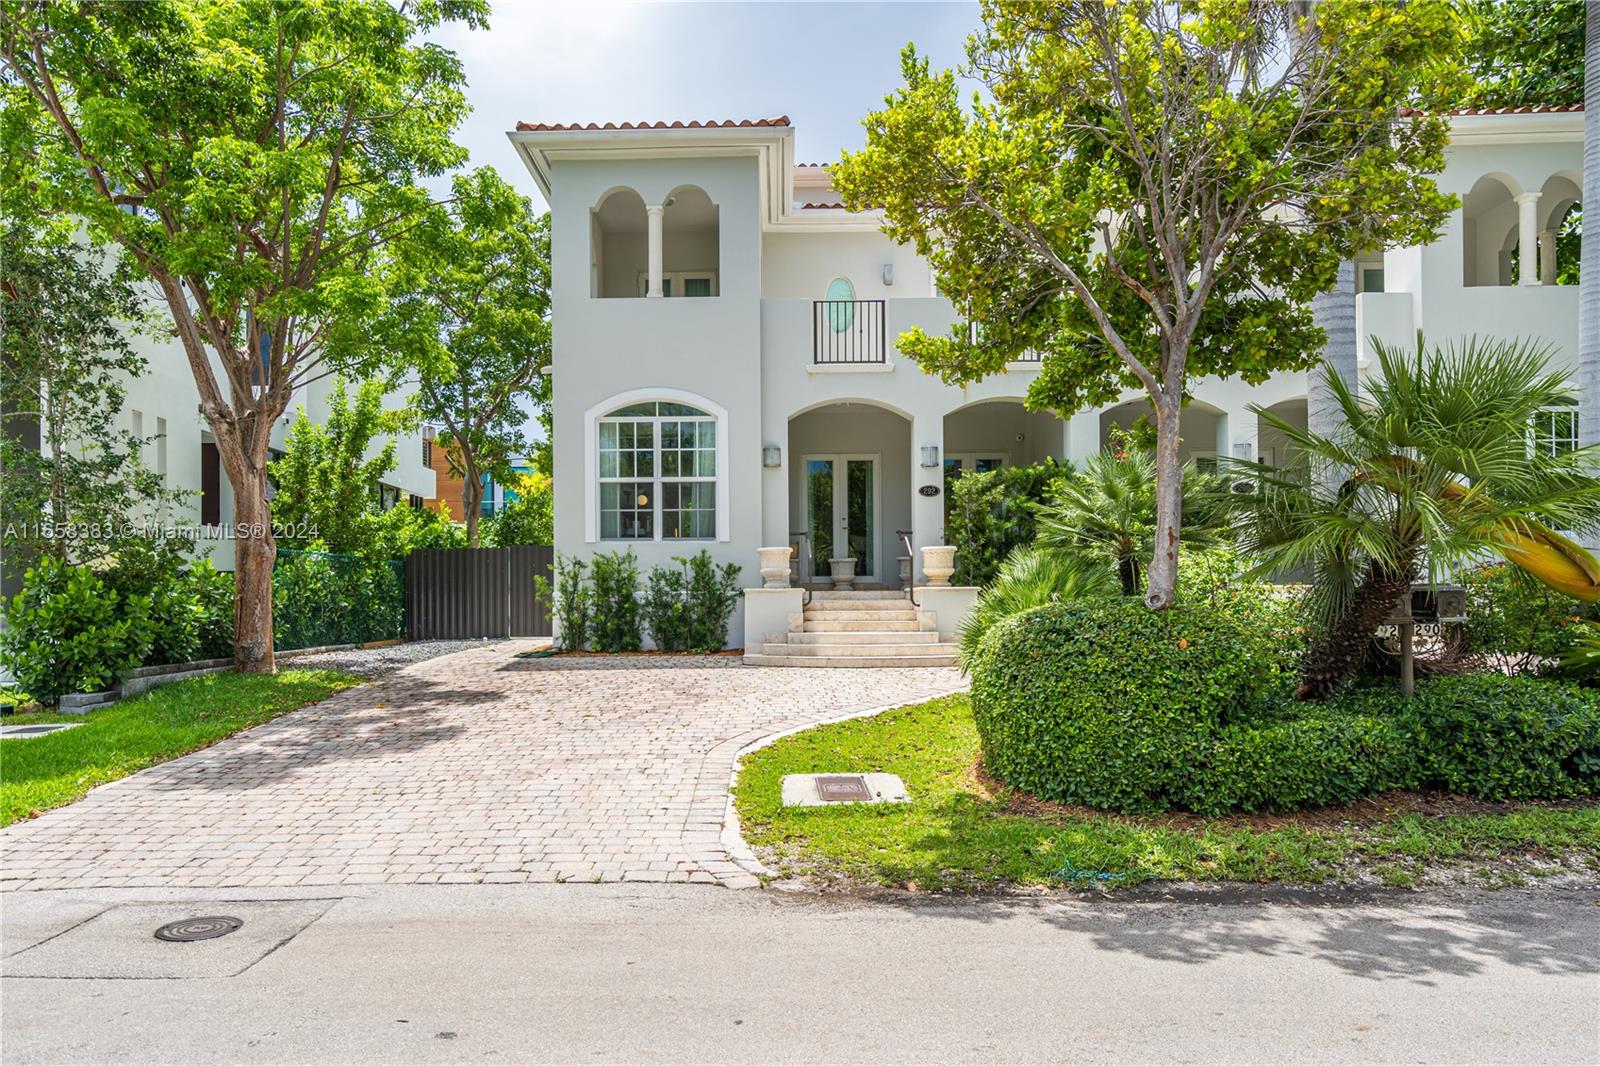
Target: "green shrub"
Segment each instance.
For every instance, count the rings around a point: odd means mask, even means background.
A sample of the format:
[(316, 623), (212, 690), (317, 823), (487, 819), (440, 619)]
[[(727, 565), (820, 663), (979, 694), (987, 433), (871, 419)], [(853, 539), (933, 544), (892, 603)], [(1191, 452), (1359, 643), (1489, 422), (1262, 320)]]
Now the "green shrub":
[(685, 566), (687, 573), (687, 602), (686, 611), (687, 645), (690, 650), (703, 653), (715, 653), (726, 647), (729, 621), (738, 602), (739, 590), (737, 580), (741, 567), (731, 563), (718, 567), (705, 549), (694, 556), (675, 560)]
[(64, 694), (106, 690), (145, 659), (151, 644), (148, 598), (136, 595), (120, 596), (92, 571), (82, 567), (70, 567), (47, 555), (26, 572), (23, 588), (6, 606), (6, 629), (0, 633), (0, 661), (33, 698), (53, 704)]
[(393, 560), (364, 558), (345, 554), (279, 548), (273, 574), (274, 645), (279, 650), (393, 639), (404, 635), (403, 565)]
[(557, 554), (554, 560), (555, 588), (542, 575), (534, 578), (538, 597), (553, 608), (556, 635), (553, 642), (557, 648), (564, 651), (581, 651), (589, 642), (592, 601), (590, 589), (585, 581), (586, 563), (579, 558)]
[(1063, 602), (1027, 611), (997, 624), (982, 642), (971, 664), (973, 709), (989, 771), (1002, 780), (1043, 798), (1131, 812), (1160, 811), (1185, 798), (1185, 774), (1205, 756), (1212, 734), (1230, 711), (1284, 685), (1285, 668), (1270, 635), (1207, 607), (1181, 603), (1166, 612), (1151, 612), (1134, 598), (1110, 597)]
[(1032, 543), (1036, 533), (1036, 507), (1052, 494), (1054, 484), (1070, 473), (1070, 468), (1049, 460), (1040, 464), (964, 474), (949, 485), (944, 541), (957, 548), (954, 584), (979, 586), (988, 584), (1014, 548)]
[(603, 652), (637, 651), (642, 645), (641, 616), (638, 595), (639, 575), (636, 556), (631, 549), (625, 552), (620, 551), (595, 555), (591, 562), (591, 582), (592, 642), (595, 650)]
[(1235, 547), (1225, 545), (1184, 551), (1180, 558), (1177, 596), (1180, 602), (1203, 605), (1226, 614), (1242, 624), (1263, 631), (1275, 647), (1277, 657), (1286, 664), (1298, 662), (1306, 650), (1310, 633), (1307, 621), (1307, 587), (1271, 584), (1249, 575), (1248, 566)]
[(1487, 673), (1436, 679), (1419, 686), (1413, 701), (1390, 696), (1388, 702), (1400, 704), (1398, 718), (1416, 733), (1426, 776), (1433, 783), (1452, 792), (1488, 799), (1560, 798), (1595, 791), (1600, 778), (1600, 696), (1567, 682)]
[(1213, 815), (1236, 810), (1291, 810), (1297, 808), (1347, 804), (1366, 796), (1393, 789), (1417, 787), (1424, 774), (1414, 738), (1395, 718), (1366, 714), (1328, 713), (1324, 708), (1307, 708), (1304, 714), (1279, 720), (1234, 722), (1216, 731), (1186, 780), (1180, 804), (1199, 813)]
[(234, 633), (234, 574), (217, 571), (209, 561), (205, 560), (191, 566), (186, 574), (187, 583), (198, 607), (198, 633), (195, 655), (198, 659), (231, 657), (233, 653)]
[(1503, 562), (1469, 568), (1459, 575), (1467, 594), (1467, 618), (1460, 628), (1463, 653), (1505, 656), (1509, 668), (1521, 673), (1537, 669), (1546, 660), (1564, 658), (1579, 642), (1600, 636), (1600, 629), (1591, 620), (1593, 609), (1575, 599), (1557, 593), (1514, 566)]
[(645, 628), (656, 648), (663, 651), (679, 651), (688, 648), (689, 638), (686, 574), (683, 567), (658, 566), (652, 568), (647, 578), (642, 607)]

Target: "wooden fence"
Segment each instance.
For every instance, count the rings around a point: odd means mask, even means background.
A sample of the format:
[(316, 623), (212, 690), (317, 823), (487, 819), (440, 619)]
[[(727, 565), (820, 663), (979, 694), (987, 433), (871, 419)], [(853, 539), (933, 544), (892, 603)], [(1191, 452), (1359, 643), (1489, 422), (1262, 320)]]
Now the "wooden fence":
[(552, 546), (520, 546), (505, 548), (432, 549), (413, 552), (406, 560), (405, 589), (407, 637), (411, 640), (524, 637), (551, 636), (552, 632), (549, 605), (536, 597), (535, 575), (551, 581), (554, 555)]

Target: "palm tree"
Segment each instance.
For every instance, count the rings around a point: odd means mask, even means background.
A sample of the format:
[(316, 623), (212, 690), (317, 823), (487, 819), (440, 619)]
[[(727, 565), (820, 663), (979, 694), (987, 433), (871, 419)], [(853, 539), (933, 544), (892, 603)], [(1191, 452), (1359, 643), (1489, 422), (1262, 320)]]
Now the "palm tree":
[[(1036, 542), (1041, 548), (1099, 558), (1112, 564), (1125, 595), (1139, 595), (1143, 587), (1143, 564), (1154, 553), (1156, 472), (1154, 457), (1143, 448), (1131, 447), (1121, 450), (1103, 450), (1090, 457), (1079, 472), (1064, 480), (1053, 499), (1039, 510)], [(1223, 478), (1198, 472), (1192, 462), (1185, 466), (1182, 489), (1182, 507), (1185, 518), (1179, 537), (1185, 545), (1203, 547), (1217, 544), (1227, 531), (1232, 499)]]
[(1117, 583), (1103, 561), (1086, 556), (1025, 547), (1014, 550), (1001, 565), (994, 581), (983, 589), (974, 608), (962, 621), (958, 635), (960, 661), (963, 668), (970, 670), (983, 636), (997, 623), (1013, 615), (1038, 606), (1091, 596), (1110, 596), (1118, 593)]
[[(1321, 379), (1337, 403), (1341, 424), (1329, 434), (1299, 428), (1258, 407), (1252, 409), (1299, 448), (1298, 466), (1285, 471), (1256, 467), (1261, 485), (1243, 525), (1240, 545), (1258, 559), (1257, 571), (1310, 570), (1318, 635), (1301, 663), (1300, 698), (1325, 699), (1355, 672), (1369, 647), (1371, 635), (1422, 572), (1434, 581), (1458, 565), (1496, 551), (1547, 583), (1572, 585), (1599, 563), (1545, 526), (1584, 532), (1600, 528), (1600, 483), (1586, 469), (1597, 455), (1593, 447), (1557, 454), (1531, 446), (1530, 425), (1539, 409), (1573, 401), (1564, 373), (1548, 371), (1546, 349), (1529, 343), (1489, 339), (1427, 349), (1420, 335), (1413, 351), (1376, 343), (1381, 377), (1369, 383), (1366, 404), (1334, 369), (1324, 366)], [(1587, 584), (1600, 597), (1600, 580)]]

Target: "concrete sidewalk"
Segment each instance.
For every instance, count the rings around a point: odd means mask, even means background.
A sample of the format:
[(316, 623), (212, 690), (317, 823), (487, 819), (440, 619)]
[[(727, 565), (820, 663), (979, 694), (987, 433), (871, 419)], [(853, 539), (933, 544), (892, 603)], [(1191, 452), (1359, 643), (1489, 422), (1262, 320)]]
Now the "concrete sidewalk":
[[(346, 886), (319, 892), (153, 891), (28, 893), (5, 898), (6, 959), (0, 989), (6, 1062), (427, 1062), (642, 1061), (1362, 1061), (1592, 1062), (1600, 1057), (1600, 910), (1594, 893), (1384, 897), (1380, 904), (1259, 902), (1284, 897), (1245, 890), (1241, 902), (862, 902), (695, 886), (593, 885)], [(149, 932), (161, 921), (207, 914), (242, 916), (246, 929), (216, 941), (155, 947)]]

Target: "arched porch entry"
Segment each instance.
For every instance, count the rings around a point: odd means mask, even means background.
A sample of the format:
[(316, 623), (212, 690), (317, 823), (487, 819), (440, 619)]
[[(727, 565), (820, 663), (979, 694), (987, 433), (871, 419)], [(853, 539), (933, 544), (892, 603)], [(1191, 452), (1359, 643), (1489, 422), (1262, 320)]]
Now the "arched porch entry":
[(905, 554), (899, 531), (912, 529), (912, 489), (908, 475), (912, 465), (911, 420), (899, 412), (865, 401), (850, 400), (827, 403), (792, 415), (788, 423), (790, 522), (799, 562), (800, 583), (829, 585), (833, 559), (854, 558), (858, 587), (901, 587), (899, 559)]
[[(1263, 464), (1281, 469), (1287, 468), (1293, 465), (1296, 450), (1282, 432), (1266, 420), (1257, 416), (1257, 460)], [(1299, 430), (1305, 430), (1308, 424), (1307, 400), (1304, 396), (1281, 401), (1265, 410)]]

